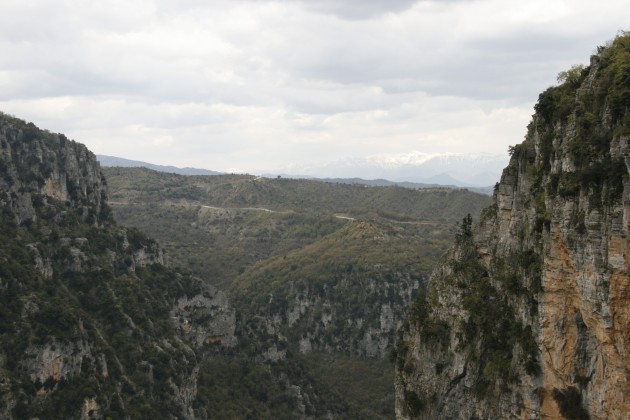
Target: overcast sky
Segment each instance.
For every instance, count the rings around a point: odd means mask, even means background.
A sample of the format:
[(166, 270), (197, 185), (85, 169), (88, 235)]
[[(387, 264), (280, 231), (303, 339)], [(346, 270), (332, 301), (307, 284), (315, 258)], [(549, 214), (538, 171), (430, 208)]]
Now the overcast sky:
[(588, 64), (589, 56), (621, 29), (628, 29), (628, 0), (570, 1), (443, 0), (439, 1), (385, 0), (0, 0), (0, 110), (82, 142), (94, 152), (162, 164), (245, 171), (297, 167), (352, 157), (406, 154), (415, 151), (427, 153), (479, 153), (506, 154), (507, 146), (521, 142), (539, 92), (556, 83), (556, 74), (576, 63)]

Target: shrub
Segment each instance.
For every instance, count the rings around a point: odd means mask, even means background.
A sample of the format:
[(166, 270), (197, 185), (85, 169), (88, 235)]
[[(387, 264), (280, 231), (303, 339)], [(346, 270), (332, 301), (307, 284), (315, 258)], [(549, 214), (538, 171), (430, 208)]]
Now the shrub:
[(561, 414), (566, 418), (576, 420), (586, 420), (590, 418), (589, 414), (581, 404), (581, 393), (574, 387), (569, 387), (563, 390), (555, 388), (552, 392), (552, 395), (559, 407)]

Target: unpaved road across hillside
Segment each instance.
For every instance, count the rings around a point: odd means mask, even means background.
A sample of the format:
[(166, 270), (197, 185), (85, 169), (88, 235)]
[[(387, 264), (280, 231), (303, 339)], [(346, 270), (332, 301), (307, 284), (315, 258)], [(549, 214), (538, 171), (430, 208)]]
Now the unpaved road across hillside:
[(292, 211), (279, 211), (265, 208), (253, 207), (220, 207), (204, 205), (201, 205), (202, 208), (205, 208), (219, 210), (229, 210), (252, 211), (261, 211), (271, 213), (285, 214), (292, 213)]
[[(213, 210), (218, 210), (251, 211), (258, 211), (277, 214), (289, 214), (294, 212), (291, 210), (282, 211), (259, 207), (223, 207), (204, 205), (200, 205), (200, 207)], [(388, 220), (393, 223), (421, 225), (437, 225), (444, 224), (443, 222), (426, 220), (404, 221), (389, 219)], [(334, 216), (339, 219), (354, 221), (356, 220), (356, 218), (342, 214), (335, 214)], [(129, 205), (130, 203), (109, 201), (108, 204), (113, 205)]]

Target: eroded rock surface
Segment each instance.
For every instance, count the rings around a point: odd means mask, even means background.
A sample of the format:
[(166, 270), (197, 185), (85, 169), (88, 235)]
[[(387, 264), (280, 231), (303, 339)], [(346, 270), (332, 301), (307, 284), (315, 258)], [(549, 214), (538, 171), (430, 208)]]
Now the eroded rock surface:
[(400, 334), (397, 349), (397, 417), (402, 418), (571, 418), (622, 419), (630, 417), (630, 180), (630, 110), (630, 36), (622, 35), (592, 58), (590, 67), (571, 69), (564, 83), (541, 94), (525, 141), (511, 150), (512, 158), (495, 190), (494, 205), (484, 211), (474, 230), (465, 219), (455, 245), (432, 275), (427, 294), (416, 302)]

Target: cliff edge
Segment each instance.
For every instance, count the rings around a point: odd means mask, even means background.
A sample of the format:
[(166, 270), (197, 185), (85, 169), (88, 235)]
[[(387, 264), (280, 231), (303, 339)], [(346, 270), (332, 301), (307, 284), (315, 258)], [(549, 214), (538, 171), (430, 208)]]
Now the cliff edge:
[(399, 335), (394, 355), (396, 362), (397, 418), (566, 418), (621, 419), (630, 416), (630, 199), (630, 34), (622, 33), (605, 47), (599, 47), (588, 67), (577, 66), (559, 75), (560, 85), (547, 89), (540, 96), (524, 142), (510, 149), (511, 159), (494, 191), (494, 203), (485, 210), (475, 227), (468, 218), (463, 221), (456, 242), (433, 273), (426, 293), (417, 298)]
[(193, 408), (201, 360), (213, 348), (234, 345), (235, 314), (223, 293), (193, 277), (182, 275), (164, 266), (163, 254), (157, 243), (137, 230), (117, 226), (107, 205), (107, 185), (95, 157), (85, 146), (0, 112), (0, 419), (43, 418), (208, 418), (202, 406)]

